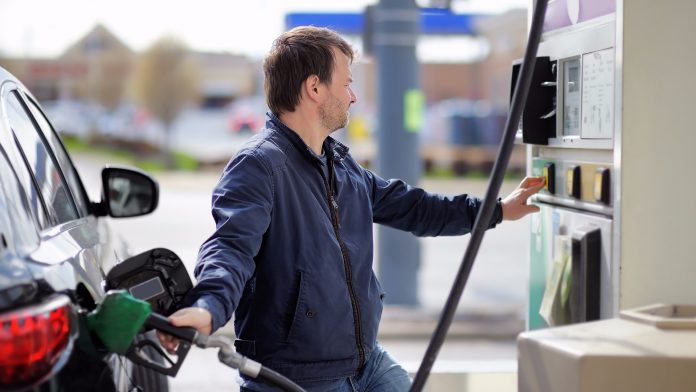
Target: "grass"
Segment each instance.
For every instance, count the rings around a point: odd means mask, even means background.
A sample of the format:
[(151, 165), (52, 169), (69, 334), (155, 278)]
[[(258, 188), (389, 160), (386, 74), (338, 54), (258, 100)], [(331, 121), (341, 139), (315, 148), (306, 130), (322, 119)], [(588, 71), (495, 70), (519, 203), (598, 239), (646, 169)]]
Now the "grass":
[[(63, 136), (63, 142), (70, 153), (86, 153), (97, 154), (106, 157), (107, 160), (119, 162), (136, 166), (148, 172), (160, 172), (168, 170), (166, 161), (163, 154), (158, 153), (140, 154), (125, 149), (108, 147), (101, 144), (94, 144), (72, 136)], [(182, 152), (174, 151), (172, 157), (173, 170), (194, 171), (199, 169), (200, 163), (193, 157)]]
[(430, 179), (451, 179), (456, 177), (455, 172), (451, 168), (443, 167), (438, 166), (431, 169), (431, 170), (424, 172), (424, 177)]
[(62, 141), (66, 148), (70, 153), (81, 152), (86, 152), (90, 150), (89, 146), (84, 142), (77, 138), (72, 136), (62, 136)]
[(179, 170), (191, 171), (195, 171), (199, 169), (200, 163), (196, 159), (191, 156), (184, 153), (175, 151), (174, 153), (174, 159), (175, 167)]

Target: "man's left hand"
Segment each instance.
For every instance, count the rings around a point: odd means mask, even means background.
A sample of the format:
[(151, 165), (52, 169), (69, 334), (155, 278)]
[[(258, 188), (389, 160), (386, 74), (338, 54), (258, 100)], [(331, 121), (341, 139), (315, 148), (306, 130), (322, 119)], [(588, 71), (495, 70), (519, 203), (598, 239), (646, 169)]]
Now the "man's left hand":
[(520, 184), (515, 190), (502, 200), (503, 220), (518, 220), (531, 213), (538, 212), (540, 208), (534, 205), (528, 205), (527, 201), (530, 196), (536, 193), (544, 187), (545, 183), (545, 177), (525, 177)]

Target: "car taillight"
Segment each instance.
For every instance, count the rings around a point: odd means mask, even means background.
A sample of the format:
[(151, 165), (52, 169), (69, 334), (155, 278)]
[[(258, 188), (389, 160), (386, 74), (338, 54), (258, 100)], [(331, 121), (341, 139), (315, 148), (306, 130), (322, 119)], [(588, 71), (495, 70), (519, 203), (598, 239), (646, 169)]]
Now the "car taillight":
[(7, 385), (24, 386), (32, 384), (42, 379), (50, 373), (54, 366), (68, 346), (71, 338), (71, 329), (72, 311), (69, 298), (63, 295), (58, 295), (40, 304), (15, 310), (0, 314), (0, 385)]

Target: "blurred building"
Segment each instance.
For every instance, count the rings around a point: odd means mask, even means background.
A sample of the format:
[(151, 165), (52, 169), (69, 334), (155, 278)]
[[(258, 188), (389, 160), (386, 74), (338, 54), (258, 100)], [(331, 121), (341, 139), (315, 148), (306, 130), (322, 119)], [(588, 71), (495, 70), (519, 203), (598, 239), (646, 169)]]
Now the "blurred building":
[(489, 42), (490, 52), (485, 60), (476, 64), (476, 90), (484, 92), (493, 109), (497, 111), (507, 112), (509, 106), (511, 89), (511, 65), (514, 61), (523, 58), (527, 40), (527, 12), (523, 9), (515, 9), (503, 14), (479, 19), (476, 24), (477, 29), (484, 38)]
[(127, 81), (133, 68), (135, 53), (102, 25), (97, 25), (89, 33), (72, 45), (57, 58), (11, 58), (2, 60), (2, 65), (20, 79), (40, 100), (79, 99), (96, 102), (108, 108), (116, 106), (122, 99)]
[[(487, 101), (496, 109), (507, 111), (509, 104), (511, 66), (512, 62), (522, 57), (526, 41), (526, 9), (515, 9), (503, 14), (477, 18), (475, 25), (477, 34), (487, 42), (488, 52), (481, 60), (470, 62), (440, 62), (427, 59), (421, 59), (420, 71), (421, 77), (421, 87), (428, 103), (432, 103), (449, 99), (465, 99), (475, 101)], [(362, 99), (371, 102), (376, 102), (376, 68), (374, 62), (367, 60), (355, 65), (363, 69), (357, 71), (363, 78), (361, 85)], [(453, 52), (462, 48), (452, 47)]]
[[(103, 25), (99, 24), (56, 58), (0, 58), (0, 64), (18, 77), (41, 100), (73, 99), (96, 102), (107, 108), (113, 107), (122, 101), (135, 65), (139, 56)], [(522, 56), (526, 37), (526, 10), (518, 9), (503, 14), (476, 18), (475, 27), (477, 35), (484, 37), (488, 45), (488, 54), (483, 60), (467, 63), (437, 62), (422, 58), (421, 71), (421, 85), (428, 103), (449, 99), (487, 100), (496, 110), (506, 110), (509, 102), (510, 86), (510, 63)], [(202, 107), (220, 107), (240, 97), (262, 93), (262, 78), (259, 63), (247, 57), (233, 54), (191, 51), (192, 56), (200, 73), (199, 95)], [(360, 98), (368, 107), (376, 101), (375, 63), (366, 58), (355, 65)], [(453, 46), (452, 51), (462, 50)]]
[(239, 98), (248, 96), (258, 93), (262, 90), (257, 73), (260, 67), (257, 63), (245, 56), (223, 53), (199, 52), (191, 52), (199, 71), (201, 106), (206, 107), (221, 107)]
[[(478, 51), (466, 61), (442, 61), (424, 56), (420, 57), (420, 87), (426, 99), (425, 121), (420, 133), (421, 137), (420, 153), (426, 169), (436, 166), (450, 167), (457, 174), (476, 168), (490, 171), (504, 127), (510, 100), (510, 87), (512, 63), (523, 56), (526, 41), (527, 13), (525, 9), (515, 9), (499, 15), (475, 16), (473, 29), (467, 33), (467, 38), (478, 43), (467, 48), (464, 42), (456, 42), (447, 37), (430, 36), (435, 40), (446, 42), (444, 49), (454, 52)], [(362, 148), (353, 135), (368, 135), (376, 129), (375, 118), (377, 96), (376, 63), (367, 55), (354, 65), (355, 89), (359, 99), (351, 119), (363, 119), (358, 109), (366, 108), (365, 122), (367, 131), (349, 132), (355, 153), (362, 162), (373, 161), (376, 150), (374, 146)], [(516, 148), (511, 159), (510, 167), (519, 171), (524, 169), (525, 157), (523, 148)]]
[[(0, 64), (19, 78), (40, 101), (67, 100), (77, 100), (97, 103), (108, 109), (112, 109), (127, 100), (128, 87), (139, 55), (130, 48), (104, 26), (99, 23), (82, 38), (68, 48), (58, 58), (0, 58)], [(223, 106), (238, 97), (250, 95), (257, 91), (257, 63), (244, 56), (226, 53), (213, 53), (192, 51), (191, 54), (200, 74), (199, 96), (204, 107), (216, 107)]]

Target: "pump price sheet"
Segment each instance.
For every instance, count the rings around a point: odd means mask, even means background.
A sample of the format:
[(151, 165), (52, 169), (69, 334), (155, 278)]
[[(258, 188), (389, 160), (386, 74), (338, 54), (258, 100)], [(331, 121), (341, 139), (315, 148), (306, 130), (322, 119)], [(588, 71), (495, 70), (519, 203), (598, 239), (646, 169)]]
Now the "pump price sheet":
[(582, 118), (581, 137), (591, 139), (611, 139), (613, 134), (614, 110), (614, 48), (583, 54), (582, 97)]

